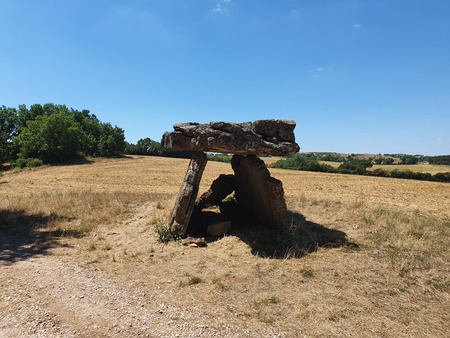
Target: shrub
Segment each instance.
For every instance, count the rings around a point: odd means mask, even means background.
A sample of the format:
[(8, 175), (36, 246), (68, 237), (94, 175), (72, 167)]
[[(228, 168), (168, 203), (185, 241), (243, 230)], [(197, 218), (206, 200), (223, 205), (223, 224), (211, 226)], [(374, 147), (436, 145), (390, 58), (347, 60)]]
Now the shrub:
[(219, 162), (230, 163), (231, 161), (232, 156), (224, 154), (208, 154), (207, 157), (209, 161), (214, 161)]
[(20, 158), (13, 162), (13, 167), (16, 168), (26, 168), (24, 167), (31, 168), (38, 167), (43, 165), (43, 161), (41, 159), (35, 158)]
[(155, 230), (158, 236), (158, 241), (162, 243), (166, 243), (170, 242), (173, 238), (173, 237), (170, 232), (170, 230), (167, 224), (166, 224), (160, 220), (157, 220), (154, 224)]
[(288, 169), (309, 171), (322, 172), (335, 172), (335, 169), (331, 166), (325, 164), (321, 164), (316, 160), (314, 156), (311, 156), (307, 154), (296, 154), (296, 155), (289, 157), (286, 159), (277, 161), (270, 166), (276, 168)]

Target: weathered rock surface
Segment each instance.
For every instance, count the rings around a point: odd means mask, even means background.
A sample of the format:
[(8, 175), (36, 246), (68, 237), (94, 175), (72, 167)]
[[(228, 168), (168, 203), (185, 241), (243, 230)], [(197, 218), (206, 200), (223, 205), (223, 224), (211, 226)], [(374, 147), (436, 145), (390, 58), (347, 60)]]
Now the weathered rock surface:
[(299, 147), (295, 140), (294, 129), (296, 125), (295, 121), (281, 120), (257, 120), (259, 121), (240, 123), (218, 122), (212, 122), (208, 124), (188, 123), (178, 124), (174, 125), (174, 131), (165, 133), (162, 138), (162, 144), (164, 148), (180, 151), (195, 151), (214, 152), (245, 155), (254, 154), (268, 154), (276, 156), (285, 156), (292, 155), (299, 151)]
[(202, 175), (207, 162), (207, 157), (205, 153), (199, 152), (194, 152), (187, 171), (172, 212), (172, 215), (169, 221), (170, 231), (173, 235), (184, 237), (192, 215), (196, 200)]
[(191, 237), (186, 237), (188, 238), (184, 238), (181, 242), (181, 244), (185, 246), (198, 247), (206, 247), (207, 245), (206, 241), (204, 237), (197, 238)]
[(249, 211), (264, 224), (281, 227), (284, 225), (287, 209), (282, 182), (272, 177), (264, 162), (254, 155), (243, 156), (239, 155), (234, 155), (231, 162), (235, 175), (235, 197), (241, 208)]
[(207, 226), (206, 231), (207, 235), (212, 236), (222, 236), (228, 232), (231, 229), (232, 225), (231, 221), (227, 221), (223, 222), (218, 222), (211, 224)]
[(208, 205), (219, 205), (222, 201), (224, 199), (232, 193), (235, 189), (234, 179), (234, 175), (228, 175), (222, 174), (215, 180), (214, 180), (209, 190), (204, 193), (197, 199), (196, 204), (196, 208), (202, 209)]

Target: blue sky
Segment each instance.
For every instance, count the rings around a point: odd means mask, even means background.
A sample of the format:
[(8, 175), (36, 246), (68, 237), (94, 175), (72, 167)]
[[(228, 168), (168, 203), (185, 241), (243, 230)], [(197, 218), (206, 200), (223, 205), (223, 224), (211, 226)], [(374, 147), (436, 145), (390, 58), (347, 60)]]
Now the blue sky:
[(88, 109), (102, 120), (123, 128), (129, 143), (147, 137), (157, 140), (177, 122), (244, 121), (261, 119), (291, 119), (297, 121), (296, 138), (303, 151), (330, 151), (350, 153), (400, 153), (434, 155), (450, 154), (450, 0), (258, 0), (24, 0), (0, 0), (0, 105), (16, 108), (19, 104), (48, 103), (64, 104), (75, 109)]

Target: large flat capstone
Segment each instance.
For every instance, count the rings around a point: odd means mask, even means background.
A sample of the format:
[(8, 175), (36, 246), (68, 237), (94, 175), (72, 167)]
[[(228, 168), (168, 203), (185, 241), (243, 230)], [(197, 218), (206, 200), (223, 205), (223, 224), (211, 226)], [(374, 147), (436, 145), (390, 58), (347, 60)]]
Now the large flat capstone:
[(294, 129), (296, 125), (295, 121), (281, 120), (258, 120), (253, 122), (236, 123), (224, 122), (212, 122), (208, 124), (189, 123), (175, 124), (173, 132), (165, 132), (162, 138), (162, 146), (167, 149), (171, 149), (177, 151), (191, 151), (214, 152), (243, 155), (260, 154), (268, 154), (276, 156), (287, 156), (295, 154), (299, 151), (299, 147), (295, 140)]

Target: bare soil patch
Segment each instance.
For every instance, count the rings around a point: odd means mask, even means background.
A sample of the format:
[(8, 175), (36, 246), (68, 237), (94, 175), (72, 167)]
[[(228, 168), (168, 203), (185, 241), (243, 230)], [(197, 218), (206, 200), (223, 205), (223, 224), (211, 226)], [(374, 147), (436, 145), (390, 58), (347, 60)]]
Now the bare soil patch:
[[(292, 226), (304, 230), (307, 237), (337, 231), (346, 234), (350, 244), (336, 248), (319, 246), (300, 255), (291, 255), (287, 245), (285, 255), (260, 252), (254, 242), (270, 245), (275, 243), (260, 230), (246, 236), (236, 232), (211, 242), (204, 248), (187, 247), (175, 241), (166, 245), (159, 242), (154, 225), (164, 221), (170, 212), (188, 164), (188, 160), (133, 156), (114, 160), (99, 159), (83, 165), (50, 167), (16, 173), (5, 172), (0, 178), (0, 337), (127, 337), (131, 336), (166, 337), (317, 337), (321, 336), (446, 337), (449, 331), (450, 253), (450, 185), (443, 183), (292, 171), (271, 169), (272, 175), (283, 181), (288, 208), (293, 213)], [(231, 166), (225, 163), (208, 162), (199, 193), (205, 192), (220, 173), (232, 173)]]

